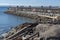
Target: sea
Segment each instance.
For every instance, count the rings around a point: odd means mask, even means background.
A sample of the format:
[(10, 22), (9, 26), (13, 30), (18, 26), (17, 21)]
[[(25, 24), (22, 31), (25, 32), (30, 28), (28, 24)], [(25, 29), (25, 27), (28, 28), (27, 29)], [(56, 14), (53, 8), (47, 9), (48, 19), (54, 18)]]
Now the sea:
[(34, 20), (29, 18), (17, 16), (15, 15), (4, 13), (7, 9), (8, 11), (9, 6), (0, 6), (0, 35), (5, 33), (6, 32), (10, 31), (11, 29), (12, 28), (17, 26), (26, 22), (34, 22)]

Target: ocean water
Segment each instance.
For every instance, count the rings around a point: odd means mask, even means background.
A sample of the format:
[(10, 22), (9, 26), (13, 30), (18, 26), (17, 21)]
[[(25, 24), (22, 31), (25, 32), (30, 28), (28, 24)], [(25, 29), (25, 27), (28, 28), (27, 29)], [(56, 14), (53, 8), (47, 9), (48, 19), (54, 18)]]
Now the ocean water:
[(7, 14), (3, 12), (6, 11), (9, 7), (4, 6), (6, 7), (3, 6), (1, 7), (0, 8), (0, 35), (10, 30), (11, 27), (14, 27), (20, 24), (27, 22), (33, 22), (35, 20), (27, 18), (14, 15), (10, 14)]

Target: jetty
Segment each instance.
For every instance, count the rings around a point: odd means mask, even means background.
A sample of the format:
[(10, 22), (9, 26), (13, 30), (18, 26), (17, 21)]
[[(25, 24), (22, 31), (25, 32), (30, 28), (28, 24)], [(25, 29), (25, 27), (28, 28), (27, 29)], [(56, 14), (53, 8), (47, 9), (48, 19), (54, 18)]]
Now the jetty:
[(28, 6), (30, 7), (26, 7), (22, 6), (24, 7), (20, 7), (16, 6), (18, 7), (11, 7), (6, 11), (5, 12), (5, 13), (12, 14), (19, 16), (31, 18), (43, 23), (52, 23), (50, 22), (55, 23), (59, 23), (60, 17), (60, 10), (59, 12), (60, 8), (58, 7), (49, 7), (51, 6), (47, 7), (42, 7), (44, 8), (40, 7), (34, 7)]

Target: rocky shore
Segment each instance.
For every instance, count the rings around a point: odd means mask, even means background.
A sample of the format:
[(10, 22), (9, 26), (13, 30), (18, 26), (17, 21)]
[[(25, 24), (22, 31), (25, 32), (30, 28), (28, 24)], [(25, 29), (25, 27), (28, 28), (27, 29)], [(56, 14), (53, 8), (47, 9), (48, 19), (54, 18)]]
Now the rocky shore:
[(60, 16), (55, 16), (45, 15), (44, 13), (36, 12), (23, 11), (16, 11), (12, 10), (8, 10), (6, 11), (5, 12), (5, 13), (10, 14), (17, 15), (18, 16), (30, 18), (36, 20), (36, 22), (45, 23), (49, 23), (50, 24), (51, 23), (56, 24), (60, 24)]
[(6, 36), (4, 36), (4, 39), (7, 40), (33, 40), (31, 39), (35, 40), (39, 40), (43, 39), (44, 40), (49, 40), (47, 39), (51, 40), (49, 39), (54, 40), (60, 40), (60, 33), (59, 35), (60, 31), (59, 32), (60, 28), (60, 25), (47, 24), (34, 23), (25, 23), (20, 25), (18, 26), (20, 27), (11, 28), (13, 29), (9, 32), (8, 32)]
[(33, 14), (37, 12), (33, 12), (23, 11), (16, 11), (18, 12), (14, 11), (8, 10), (4, 12), (10, 14), (11, 14), (23, 17), (27, 17), (33, 19), (37, 19), (38, 21), (39, 17), (37, 14)]
[[(41, 22), (41, 23), (49, 23), (50, 24), (50, 23), (53, 23), (53, 24), (60, 24), (60, 14), (55, 12), (55, 8), (53, 9), (52, 7), (51, 10), (50, 10), (50, 8), (48, 8), (46, 9), (44, 8), (44, 10), (41, 8), (40, 7), (19, 7), (17, 6), (17, 7), (10, 7), (10, 8), (8, 8), (8, 10), (5, 11), (5, 13), (7, 13), (7, 14), (13, 14), (13, 15), (21, 16), (21, 17), (28, 17), (28, 18), (35, 19), (36, 20), (36, 22)], [(45, 12), (45, 10), (48, 11), (50, 10), (50, 12)], [(60, 11), (58, 10), (58, 7), (56, 11)], [(53, 12), (51, 12), (53, 10)], [(49, 9), (49, 10), (48, 9)], [(42, 10), (42, 11), (41, 11)], [(43, 12), (42, 11), (43, 11)], [(55, 12), (55, 13), (54, 12)]]
[(19, 16), (31, 18), (36, 20), (36, 22), (34, 23), (25, 23), (18, 26), (14, 28), (12, 28), (12, 30), (10, 32), (6, 33), (8, 35), (4, 36), (4, 39), (7, 40), (60, 40), (60, 30), (59, 32), (60, 28), (60, 16), (53, 16), (41, 15), (41, 13), (39, 12), (26, 11), (12, 10), (8, 10), (4, 12), (10, 14), (11, 14)]

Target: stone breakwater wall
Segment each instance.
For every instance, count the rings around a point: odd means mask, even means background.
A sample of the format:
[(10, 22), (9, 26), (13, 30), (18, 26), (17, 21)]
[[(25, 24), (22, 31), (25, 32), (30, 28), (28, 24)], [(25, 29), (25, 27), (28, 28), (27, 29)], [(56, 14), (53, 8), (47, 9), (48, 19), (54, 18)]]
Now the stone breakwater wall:
[(46, 23), (53, 23), (51, 22), (55, 23), (58, 23), (57, 19), (54, 17), (49, 16), (45, 15), (41, 15), (43, 14), (39, 12), (35, 12), (25, 11), (17, 11), (11, 10), (7, 10), (5, 13), (16, 15), (18, 16), (30, 18), (35, 20), (35, 22)]
[(15, 12), (17, 11), (7, 11), (4, 13), (12, 14), (23, 17), (27, 17), (33, 19), (37, 19), (37, 21), (40, 17), (36, 14), (33, 14), (36, 12), (31, 12), (19, 11)]

